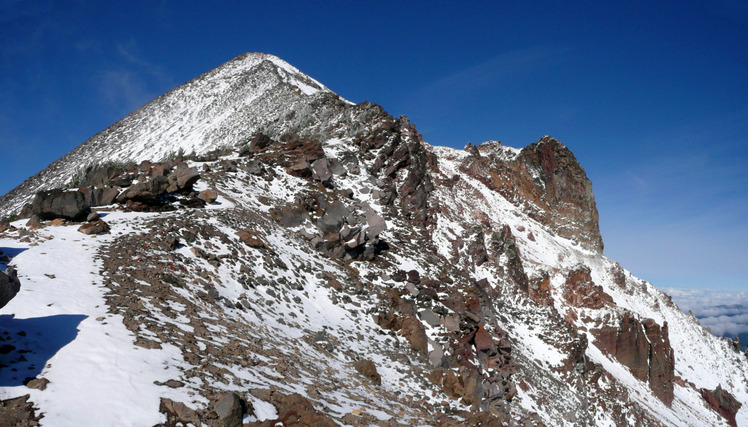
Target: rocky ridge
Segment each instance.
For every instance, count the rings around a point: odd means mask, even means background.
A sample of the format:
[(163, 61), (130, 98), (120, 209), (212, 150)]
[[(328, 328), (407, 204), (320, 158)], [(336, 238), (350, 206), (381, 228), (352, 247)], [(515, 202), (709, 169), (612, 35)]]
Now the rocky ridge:
[[(0, 201), (5, 212), (31, 202), (25, 213), (37, 216), (38, 227), (27, 231), (19, 221), (1, 235), (3, 246), (25, 241), (30, 250), (13, 258), (20, 266), (67, 226), (51, 218), (82, 219), (52, 207), (72, 204), (104, 216), (110, 230), (84, 240), (96, 247), (107, 315), (95, 320), (103, 325), (119, 321), (133, 336), (132, 346), (154, 354), (175, 348), (173, 376), (155, 383), (164, 396), (153, 404), (154, 417), (166, 424), (236, 425), (243, 415), (254, 425), (371, 425), (421, 424), (434, 425), (700, 425), (748, 422), (740, 407), (748, 398), (748, 361), (728, 343), (712, 336), (671, 302), (669, 297), (604, 257), (591, 183), (569, 149), (548, 135), (520, 150), (492, 142), (459, 150), (429, 146), (406, 117), (394, 118), (372, 103), (351, 105), (275, 58), (247, 54), (154, 101), (61, 159), (59, 164), (85, 171), (74, 187), (40, 194), (32, 202), (30, 189), (39, 189), (34, 178)], [(162, 112), (188, 98), (183, 91), (220, 87), (227, 83), (233, 98), (271, 100), (251, 118), (260, 124), (208, 133), (199, 120), (193, 129), (182, 127), (187, 140), (199, 140), (192, 156), (168, 160), (160, 156), (187, 145), (171, 142), (156, 124), (176, 119)], [(122, 143), (121, 157), (134, 163), (118, 170), (101, 163)], [(55, 165), (37, 175), (59, 184), (67, 179)], [(33, 390), (31, 401), (44, 400), (44, 390)], [(132, 134), (147, 122), (150, 135)], [(226, 109), (225, 94), (211, 101)], [(197, 119), (217, 112), (200, 110)]]

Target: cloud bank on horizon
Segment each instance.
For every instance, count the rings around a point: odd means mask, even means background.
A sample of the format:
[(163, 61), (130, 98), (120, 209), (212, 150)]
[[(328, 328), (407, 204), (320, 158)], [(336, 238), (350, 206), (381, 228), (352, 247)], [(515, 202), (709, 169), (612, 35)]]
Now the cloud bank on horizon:
[(728, 337), (740, 336), (743, 349), (748, 343), (748, 292), (726, 292), (708, 289), (704, 290), (668, 288), (664, 290), (673, 297), (674, 302), (685, 312), (692, 312), (699, 320), (702, 325), (710, 329), (714, 335)]

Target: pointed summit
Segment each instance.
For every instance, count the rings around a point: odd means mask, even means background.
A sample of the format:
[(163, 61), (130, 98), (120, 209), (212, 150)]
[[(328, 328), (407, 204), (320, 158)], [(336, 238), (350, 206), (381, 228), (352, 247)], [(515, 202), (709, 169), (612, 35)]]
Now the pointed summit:
[(144, 160), (159, 161), (179, 153), (190, 154), (201, 154), (217, 149), (241, 145), (260, 131), (276, 138), (285, 133), (308, 133), (325, 124), (334, 116), (351, 104), (318, 82), (276, 56), (260, 53), (244, 53), (216, 68), (158, 97), (99, 133), (4, 196), (0, 197), (0, 217), (19, 211), (21, 207), (35, 192), (64, 185), (69, 182), (78, 171), (92, 165), (113, 162), (139, 162)]

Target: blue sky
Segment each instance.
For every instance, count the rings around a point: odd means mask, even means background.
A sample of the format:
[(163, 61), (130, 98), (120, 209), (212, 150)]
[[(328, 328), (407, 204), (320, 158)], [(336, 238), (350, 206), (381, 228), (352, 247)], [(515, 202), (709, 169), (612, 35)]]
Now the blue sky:
[(431, 144), (457, 147), (493, 139), (520, 148), (549, 133), (571, 148), (593, 181), (607, 255), (660, 288), (714, 289), (739, 293), (748, 283), (748, 7), (745, 2), (487, 2), (467, 8), (456, 2), (221, 2), (105, 2), (0, 0), (0, 194), (5, 193), (119, 118), (162, 93), (248, 50), (276, 54), (349, 100), (377, 102), (394, 115), (407, 114)]

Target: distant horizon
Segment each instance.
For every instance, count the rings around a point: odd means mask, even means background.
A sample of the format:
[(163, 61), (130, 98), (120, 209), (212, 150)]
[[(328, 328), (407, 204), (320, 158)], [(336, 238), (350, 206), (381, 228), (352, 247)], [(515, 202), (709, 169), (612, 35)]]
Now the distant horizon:
[(4, 158), (0, 194), (6, 193), (100, 131), (156, 97), (247, 51), (274, 54), (352, 102), (374, 101), (394, 116), (406, 114), (430, 144), (458, 148), (495, 139), (519, 149), (549, 134), (570, 148), (593, 183), (606, 255), (637, 276), (662, 289), (673, 288), (737, 293), (746, 288), (748, 249), (748, 97), (748, 6), (729, 1), (700, 4), (652, 4), (648, 3), (563, 5), (551, 2), (530, 5), (501, 4), (472, 9), (449, 5), (428, 8), (386, 2), (371, 6), (344, 4), (295, 5), (293, 9), (262, 3), (223, 8), (192, 2), (178, 7), (86, 2), (62, 4), (52, 1), (16, 1), (0, 5), (0, 144)]

